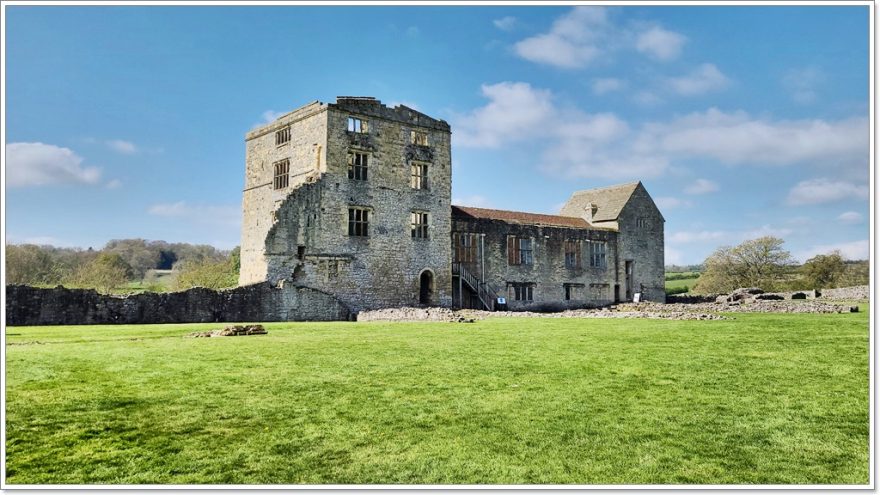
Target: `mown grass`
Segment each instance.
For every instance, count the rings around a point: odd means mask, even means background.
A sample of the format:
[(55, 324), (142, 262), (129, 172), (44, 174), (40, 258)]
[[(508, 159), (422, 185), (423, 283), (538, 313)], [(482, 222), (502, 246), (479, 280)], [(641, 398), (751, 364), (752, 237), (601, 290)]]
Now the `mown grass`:
[(700, 276), (695, 276), (697, 277), (683, 279), (667, 280), (665, 282), (665, 289), (676, 289), (684, 287), (692, 289), (698, 280)]
[(212, 324), (68, 327), (20, 327), (7, 329), (7, 482), (12, 484), (79, 483), (273, 484), (322, 483), (501, 483), (569, 483), (586, 484), (707, 483), (864, 484), (868, 482), (868, 321), (866, 313), (838, 315), (739, 315), (728, 321), (593, 320), (562, 319), (492, 319), (471, 324), (423, 323), (268, 323), (269, 336), (187, 339), (188, 332), (218, 327)]

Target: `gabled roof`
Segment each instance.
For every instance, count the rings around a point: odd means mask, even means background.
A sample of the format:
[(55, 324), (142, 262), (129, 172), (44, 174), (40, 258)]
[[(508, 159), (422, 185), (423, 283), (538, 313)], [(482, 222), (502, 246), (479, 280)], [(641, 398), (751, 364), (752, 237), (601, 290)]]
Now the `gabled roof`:
[(616, 221), (622, 210), (632, 195), (641, 183), (637, 181), (623, 184), (575, 192), (562, 208), (559, 214), (567, 216), (579, 216), (583, 215), (586, 207), (591, 203), (598, 207), (593, 217), (593, 222)]
[(452, 218), (501, 220), (510, 223), (553, 226), (576, 228), (590, 228), (590, 226), (583, 218), (565, 216), (541, 214), (471, 207), (460, 206), (452, 205)]

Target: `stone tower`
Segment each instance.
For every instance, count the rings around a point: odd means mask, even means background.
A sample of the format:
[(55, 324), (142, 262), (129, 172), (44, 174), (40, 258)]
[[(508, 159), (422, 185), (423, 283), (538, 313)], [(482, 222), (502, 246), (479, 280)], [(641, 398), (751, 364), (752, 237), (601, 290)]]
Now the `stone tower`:
[(262, 282), (287, 283), (319, 289), (336, 297), (354, 311), (382, 307), (425, 304), (447, 306), (451, 304), (451, 176), (450, 125), (402, 105), (390, 108), (371, 97), (338, 97), (335, 104), (312, 102), (246, 134), (246, 170), (244, 187), (240, 285)]

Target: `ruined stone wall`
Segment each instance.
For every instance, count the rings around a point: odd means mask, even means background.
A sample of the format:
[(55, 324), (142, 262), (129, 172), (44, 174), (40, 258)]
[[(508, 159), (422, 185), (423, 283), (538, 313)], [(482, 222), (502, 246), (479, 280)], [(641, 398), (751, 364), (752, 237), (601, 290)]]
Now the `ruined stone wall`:
[[(240, 286), (267, 280), (268, 268), (264, 254), (266, 237), (276, 220), (276, 211), (291, 193), (304, 183), (315, 181), (326, 166), (326, 148), (327, 106), (316, 102), (283, 116), (279, 120), (250, 132), (246, 137), (246, 169), (242, 205), (242, 230)], [(290, 159), (289, 185), (282, 189), (274, 190), (274, 163), (284, 159)], [(289, 126), (291, 131), (290, 141), (276, 146), (275, 132)]]
[[(318, 288), (335, 295), (355, 311), (393, 306), (419, 305), (419, 275), (426, 269), (433, 273), (432, 305), (451, 306), (450, 224), (451, 166), (449, 129), (447, 124), (402, 107), (389, 109), (377, 101), (341, 100), (328, 106), (327, 123), (326, 169), (317, 182), (299, 188), (278, 210), (278, 222), (268, 233), (266, 243), (269, 281), (291, 279), (298, 285)], [(365, 237), (348, 236), (348, 210), (350, 206), (370, 209), (369, 235)], [(355, 151), (369, 154), (367, 180), (350, 179), (348, 175), (348, 155)], [(429, 213), (429, 239), (415, 239), (411, 237), (410, 216), (414, 210)], [(410, 185), (412, 161), (428, 164), (428, 190), (414, 189)], [(368, 133), (356, 133), (347, 131), (347, 119), (352, 116), (368, 123)], [(428, 146), (412, 145), (411, 130), (428, 133)]]
[(630, 199), (621, 211), (618, 221), (619, 235), (618, 239), (619, 247), (618, 274), (621, 298), (626, 298), (626, 260), (633, 260), (633, 285), (632, 292), (638, 292), (643, 288), (643, 301), (665, 302), (664, 219), (644, 187), (640, 184), (633, 193)]
[[(454, 218), (453, 223), (453, 232), (483, 234), (485, 278), (498, 292), (500, 296), (506, 297), (509, 309), (544, 311), (603, 306), (613, 302), (615, 248), (617, 244), (617, 233), (609, 230), (597, 230), (509, 223), (498, 220)], [(508, 264), (507, 245), (508, 236), (526, 237), (532, 239), (533, 251), (533, 264), (514, 265)], [(581, 268), (567, 268), (565, 262), (564, 242), (569, 241), (580, 241)], [(590, 266), (590, 242), (606, 242), (606, 268), (599, 268)], [(514, 293), (508, 288), (510, 283), (534, 283), (533, 301), (514, 301)], [(481, 275), (480, 255), (477, 247), (477, 263), (466, 266), (478, 279)], [(573, 299), (566, 302), (564, 284), (583, 284), (574, 290)], [(456, 284), (456, 304), (458, 304)]]
[(217, 291), (201, 288), (169, 293), (146, 293), (124, 296), (104, 295), (89, 289), (67, 289), (62, 287), (47, 289), (15, 285), (7, 286), (7, 324), (11, 326), (105, 324), (143, 324), (166, 323), (302, 321), (320, 321), (349, 320), (351, 314), (348, 308), (331, 295), (312, 289), (287, 284), (280, 288), (264, 283)]

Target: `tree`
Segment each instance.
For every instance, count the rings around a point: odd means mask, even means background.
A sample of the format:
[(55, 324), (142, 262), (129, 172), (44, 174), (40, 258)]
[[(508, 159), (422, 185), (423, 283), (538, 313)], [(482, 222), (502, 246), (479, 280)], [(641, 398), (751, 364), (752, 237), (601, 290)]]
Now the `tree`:
[(53, 283), (53, 262), (50, 254), (39, 246), (28, 244), (23, 245), (6, 245), (5, 259), (6, 263), (6, 284), (42, 285)]
[(826, 255), (817, 255), (807, 261), (801, 268), (801, 273), (804, 278), (804, 282), (808, 288), (816, 289), (837, 287), (839, 281), (842, 277), (846, 269), (846, 265), (839, 251), (835, 251)]
[(216, 289), (235, 287), (238, 282), (240, 263), (240, 247), (235, 247), (226, 258), (220, 261), (214, 261), (207, 257), (200, 259), (192, 259), (181, 262), (176, 265), (175, 269), (179, 271), (175, 284), (177, 289), (181, 290), (196, 287), (202, 287)]
[(787, 269), (793, 262), (790, 253), (782, 248), (784, 241), (778, 238), (768, 236), (746, 241), (735, 247), (724, 246), (718, 249), (704, 261), (705, 269), (694, 288), (694, 292), (703, 293), (725, 293), (741, 287), (760, 287), (766, 290), (773, 290), (781, 284)]
[(73, 273), (68, 280), (68, 284), (76, 287), (87, 288), (94, 288), (102, 292), (109, 293), (113, 289), (123, 285), (132, 277), (132, 267), (117, 253), (105, 253), (101, 252), (90, 262), (82, 266)]

